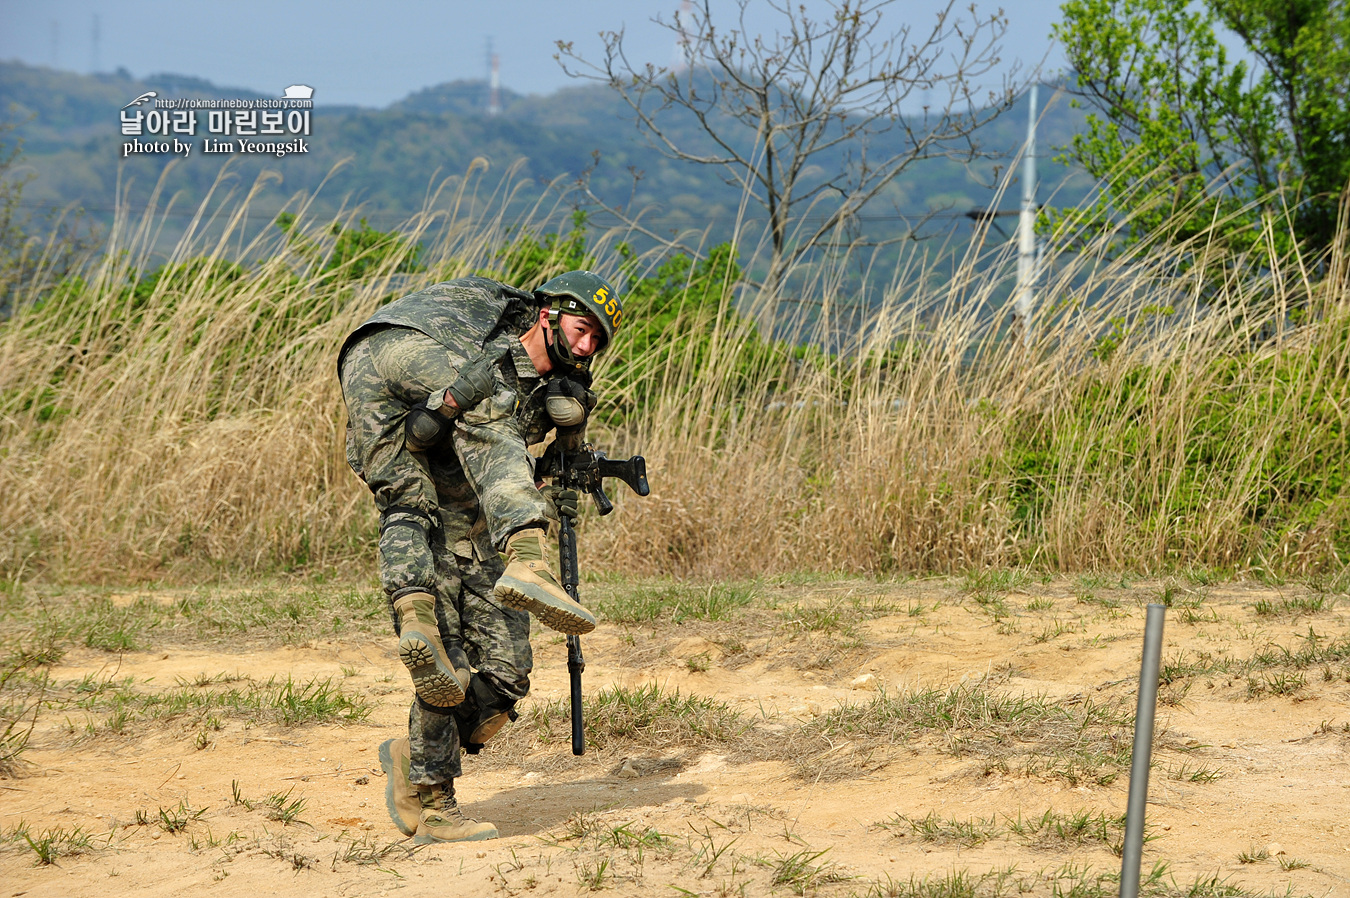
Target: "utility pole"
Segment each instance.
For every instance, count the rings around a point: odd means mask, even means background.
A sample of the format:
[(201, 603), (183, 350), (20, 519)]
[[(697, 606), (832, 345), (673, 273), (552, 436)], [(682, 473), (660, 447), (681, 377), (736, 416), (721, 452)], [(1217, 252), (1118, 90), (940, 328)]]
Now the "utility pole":
[(1024, 343), (1030, 343), (1030, 320), (1035, 304), (1035, 284), (1038, 272), (1035, 227), (1038, 210), (1036, 200), (1037, 183), (1036, 158), (1036, 133), (1038, 85), (1032, 84), (1029, 93), (1029, 115), (1026, 145), (1024, 153), (1023, 196), (1018, 229), (1018, 256), (1017, 281), (1014, 297), (1014, 306), (1016, 318), (1021, 328)]
[(489, 95), (487, 112), (491, 116), (495, 116), (501, 113), (499, 56), (494, 51), (492, 38), (489, 37), (487, 43), (487, 51), (489, 70)]

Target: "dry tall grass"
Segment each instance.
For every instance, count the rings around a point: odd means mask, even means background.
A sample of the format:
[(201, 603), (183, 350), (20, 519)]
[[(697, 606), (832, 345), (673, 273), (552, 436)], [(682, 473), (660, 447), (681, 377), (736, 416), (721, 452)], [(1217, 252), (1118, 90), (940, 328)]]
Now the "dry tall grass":
[[(1143, 247), (1119, 258), (1101, 241), (1076, 254), (1051, 257), (1042, 313), (1024, 344), (991, 309), (1004, 282), (970, 258), (941, 279), (916, 256), (894, 273), (871, 272), (879, 299), (847, 355), (789, 364), (782, 353), (750, 353), (756, 338), (744, 325), (722, 322), (704, 354), (697, 348), (642, 372), (655, 397), (622, 432), (592, 432), (609, 454), (645, 453), (654, 495), (623, 502), (614, 517), (583, 522), (583, 569), (706, 577), (741, 577), (807, 569), (926, 572), (1024, 563), (1064, 571), (1100, 567), (1151, 570), (1190, 565), (1297, 572), (1339, 570), (1350, 541), (1350, 494), (1345, 484), (1350, 308), (1344, 257), (1289, 261), (1276, 272), (1253, 271), (1215, 246)], [(359, 283), (336, 280), (271, 233), (244, 240), (245, 198), (185, 235), (172, 260), (260, 259), (236, 279), (213, 277), (210, 265), (159, 281), (138, 301), (131, 292), (161, 218), (153, 206), (137, 220), (121, 217), (83, 284), (32, 301), (0, 330), (0, 570), (11, 580), (39, 570), (53, 577), (109, 582), (228, 575), (337, 564), (357, 576), (373, 570), (374, 516), (368, 494), (346, 467), (342, 445), (344, 412), (333, 363), (342, 338), (391, 293), (491, 266), (511, 223), (467, 210), (506, 205), (472, 201), (473, 175), (454, 183), (404, 230), (427, 245), (425, 274), (401, 277), (397, 254)], [(850, 260), (798, 273), (799, 296), (818, 310), (803, 339), (830, 344)], [(782, 314), (782, 297), (744, 293), (738, 304), (762, 325)], [(601, 271), (618, 265), (612, 236), (593, 245)], [(1296, 306), (1308, 315), (1302, 327), (1269, 327)], [(1340, 473), (1303, 491), (1305, 472)], [(323, 231), (299, 206), (300, 228)], [(1117, 347), (1105, 353), (1100, 340), (1115, 331)], [(670, 340), (692, 329), (679, 321)]]

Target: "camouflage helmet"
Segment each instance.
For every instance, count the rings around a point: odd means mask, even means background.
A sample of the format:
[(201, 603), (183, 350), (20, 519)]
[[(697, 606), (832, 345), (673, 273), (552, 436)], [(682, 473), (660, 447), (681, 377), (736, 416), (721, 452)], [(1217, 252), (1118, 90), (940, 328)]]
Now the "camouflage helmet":
[(590, 315), (599, 320), (605, 339), (601, 349), (611, 344), (623, 318), (623, 308), (617, 291), (599, 275), (589, 271), (578, 270), (564, 273), (545, 282), (534, 291), (538, 295), (548, 297), (552, 300), (550, 321), (555, 323), (559, 314)]

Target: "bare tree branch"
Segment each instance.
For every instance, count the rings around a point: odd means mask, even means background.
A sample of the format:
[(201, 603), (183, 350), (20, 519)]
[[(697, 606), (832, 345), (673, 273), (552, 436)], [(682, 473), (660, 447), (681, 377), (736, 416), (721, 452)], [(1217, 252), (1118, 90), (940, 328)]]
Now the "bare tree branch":
[[(977, 97), (973, 83), (991, 75), (1000, 62), (997, 48), (1007, 26), (1002, 11), (982, 16), (973, 5), (960, 17), (952, 0), (927, 30), (904, 25), (888, 32), (883, 26), (884, 13), (893, 21), (905, 12), (898, 0), (836, 0), (829, 15), (817, 21), (789, 0), (767, 0), (780, 18), (780, 28), (771, 36), (760, 35), (746, 23), (749, 0), (740, 0), (730, 28), (716, 25), (710, 0), (700, 0), (690, 14), (656, 19), (684, 47), (688, 64), (680, 67), (634, 66), (627, 56), (622, 30), (601, 34), (604, 50), (598, 62), (587, 61), (563, 41), (557, 57), (567, 74), (611, 85), (632, 110), (639, 128), (667, 158), (717, 168), (723, 182), (738, 188), (767, 214), (771, 258), (767, 284), (778, 285), (783, 272), (814, 247), (834, 245), (829, 241), (914, 161), (941, 156), (969, 161), (982, 155), (972, 132), (1012, 105), (1015, 69), (984, 97)], [(917, 95), (933, 93), (944, 95), (941, 107), (924, 106), (922, 116), (902, 115), (901, 107)], [(806, 210), (823, 217), (805, 227)]]

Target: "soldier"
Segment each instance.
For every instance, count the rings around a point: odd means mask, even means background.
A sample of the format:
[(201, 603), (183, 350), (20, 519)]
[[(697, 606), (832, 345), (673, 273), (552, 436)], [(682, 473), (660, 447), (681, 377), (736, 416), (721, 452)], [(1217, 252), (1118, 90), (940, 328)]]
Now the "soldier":
[(460, 748), (474, 754), (516, 715), (513, 705), (527, 694), (532, 663), (528, 612), (561, 633), (584, 634), (595, 628), (595, 616), (568, 596), (549, 566), (544, 537), (549, 519), (576, 514), (577, 492), (539, 487), (527, 449), (554, 428), (565, 449), (577, 448), (595, 396), (590, 391), (589, 361), (611, 342), (623, 316), (615, 289), (593, 272), (573, 271), (549, 280), (532, 293), (477, 276), (437, 284), (386, 305), (346, 339), (337, 364), (348, 415), (346, 448), (349, 464), (372, 491), (380, 515), (379, 570), (399, 640), (398, 652), (414, 683), (408, 737), (380, 745), (388, 808), (395, 825), (419, 844), (494, 838), (496, 827), (464, 817), (456, 802), (453, 781), (462, 774)]

